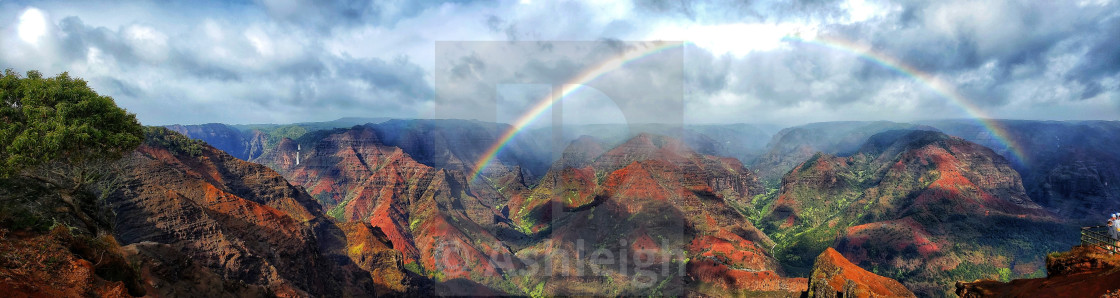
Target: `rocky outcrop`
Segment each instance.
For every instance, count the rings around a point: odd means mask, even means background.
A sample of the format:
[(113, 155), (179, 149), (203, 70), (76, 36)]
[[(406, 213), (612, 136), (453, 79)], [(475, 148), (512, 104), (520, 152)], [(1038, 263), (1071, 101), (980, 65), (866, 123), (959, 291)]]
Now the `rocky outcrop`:
[(913, 293), (897, 281), (871, 273), (851, 263), (835, 250), (829, 248), (816, 258), (813, 269), (809, 279), (808, 292), (810, 297), (916, 297)]
[(979, 280), (971, 282), (957, 282), (956, 287), (956, 294), (961, 297), (1104, 297), (1112, 297), (1120, 292), (1120, 270), (1120, 257), (1095, 246), (1077, 246), (1067, 252), (1049, 254), (1046, 258), (1047, 275), (1045, 278), (1019, 279), (1006, 282), (991, 280)]
[(219, 297), (228, 295), (239, 297), (268, 297), (283, 293), (290, 294), (293, 289), (274, 289), (269, 286), (254, 284), (239, 280), (227, 278), (209, 267), (195, 260), (189, 255), (182, 252), (173, 245), (150, 242), (142, 242), (125, 246), (123, 250), (126, 257), (133, 263), (138, 265), (139, 275), (144, 283), (145, 292), (154, 296), (170, 297), (175, 296), (208, 297)]
[(141, 296), (149, 293), (142, 288), (135, 276), (135, 272), (124, 259), (117, 244), (110, 236), (100, 237), (92, 237), (80, 235), (71, 235), (69, 230), (61, 226), (45, 233), (31, 232), (23, 230), (9, 231), (10, 226), (5, 225), (0, 231), (0, 260), (0, 293), (7, 297), (126, 297)]

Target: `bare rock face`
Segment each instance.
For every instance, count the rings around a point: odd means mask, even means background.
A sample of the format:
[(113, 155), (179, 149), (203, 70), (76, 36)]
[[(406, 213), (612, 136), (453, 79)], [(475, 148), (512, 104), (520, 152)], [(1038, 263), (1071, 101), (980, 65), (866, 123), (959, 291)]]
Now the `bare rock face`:
[(404, 266), (404, 258), (401, 252), (393, 249), (392, 243), (380, 228), (370, 226), (368, 222), (348, 222), (339, 224), (340, 230), (331, 230), (336, 233), (341, 232), (341, 237), (333, 237), (329, 239), (346, 239), (345, 243), (320, 243), (320, 247), (338, 256), (348, 256), (353, 262), (345, 265), (354, 265), (363, 271), (369, 272), (369, 277), (374, 281), (374, 293), (368, 293), (377, 296), (420, 296), (433, 294), (433, 285), (430, 280), (411, 271), (401, 270)]
[(166, 296), (218, 297), (229, 295), (240, 297), (267, 297), (282, 293), (289, 293), (290, 289), (273, 289), (268, 286), (252, 284), (234, 279), (227, 279), (213, 270), (194, 260), (171, 245), (151, 242), (142, 242), (128, 245), (123, 248), (128, 259), (140, 265), (139, 272), (146, 285), (147, 293), (153, 296)]
[[(72, 235), (66, 227), (60, 226), (48, 232), (40, 233), (25, 230), (11, 231), (0, 227), (0, 293), (6, 297), (126, 297), (141, 296), (149, 293), (139, 286), (133, 270), (120, 254), (119, 248), (110, 236), (93, 238), (83, 235)], [(10, 198), (0, 196), (0, 200)]]
[(809, 280), (809, 297), (914, 297), (916, 296), (896, 280), (876, 275), (853, 264), (836, 251), (830, 248), (816, 258), (813, 271)]
[[(116, 214), (115, 236), (124, 244), (139, 244), (134, 248), (139, 259), (164, 264), (176, 264), (176, 259), (189, 260), (205, 269), (224, 280), (244, 284), (244, 290), (259, 287), (279, 296), (317, 296), (364, 295), (385, 288), (409, 291), (398, 286), (403, 279), (376, 282), (341, 249), (333, 249), (348, 243), (347, 234), (324, 216), (318, 204), (300, 188), (290, 184), (276, 172), (264, 166), (243, 161), (208, 146), (193, 154), (173, 147), (176, 142), (148, 141), (122, 162), (126, 173), (123, 189), (108, 198)], [(205, 270), (192, 270), (199, 278), (209, 278)], [(161, 252), (176, 251), (182, 256), (166, 255)], [(184, 137), (172, 134), (164, 138), (181, 138), (186, 142)], [(155, 266), (155, 273), (167, 269)], [(162, 279), (171, 285), (176, 281)]]

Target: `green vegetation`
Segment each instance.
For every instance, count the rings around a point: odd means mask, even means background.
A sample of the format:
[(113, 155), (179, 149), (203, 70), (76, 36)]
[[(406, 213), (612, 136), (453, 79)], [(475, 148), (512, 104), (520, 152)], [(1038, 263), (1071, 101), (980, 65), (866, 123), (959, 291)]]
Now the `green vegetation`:
[[(144, 296), (138, 263), (129, 263), (122, 255), (121, 247), (110, 234), (114, 214), (104, 200), (123, 184), (120, 158), (134, 150), (144, 139), (144, 130), (134, 115), (117, 106), (112, 98), (99, 95), (90, 88), (84, 80), (70, 77), (66, 72), (49, 78), (36, 71), (28, 71), (25, 78), (9, 69), (0, 76), (0, 160), (0, 252), (0, 263), (29, 272), (57, 274), (71, 266), (71, 260), (82, 259), (92, 266), (93, 273), (106, 280), (122, 282), (130, 295)], [(10, 230), (28, 234), (18, 237), (4, 237)]]
[(52, 212), (53, 208), (60, 207), (58, 200), (49, 200), (44, 198), (55, 198), (56, 194), (34, 182), (14, 179), (0, 179), (0, 225), (11, 230), (24, 230), (33, 232), (44, 233), (58, 226), (67, 226), (59, 220), (66, 220), (67, 217)]
[[(830, 246), (864, 252), (868, 259), (861, 260), (859, 266), (881, 275), (896, 279), (908, 286), (951, 284), (956, 281), (968, 281), (984, 278), (1005, 280), (1043, 276), (1044, 272), (1043, 254), (1065, 248), (1077, 242), (1076, 228), (1035, 218), (992, 213), (988, 216), (962, 209), (958, 199), (935, 191), (928, 191), (932, 183), (942, 177), (935, 163), (927, 161), (895, 168), (893, 161), (879, 162), (876, 156), (859, 154), (849, 157), (815, 156), (785, 177), (788, 182), (780, 191), (773, 190), (752, 197), (750, 205), (762, 212), (745, 212), (748, 218), (775, 241), (774, 255), (791, 276), (807, 276), (816, 256)], [(884, 223), (863, 227), (860, 234), (867, 238), (841, 238), (851, 227), (870, 223)], [(951, 289), (946, 288), (944, 293), (924, 291), (918, 295), (952, 295)], [(966, 199), (974, 195), (970, 189), (958, 189)], [(913, 202), (922, 194), (927, 196), (920, 205)], [(777, 204), (778, 196), (783, 196), (782, 204)], [(752, 210), (736, 207), (741, 212)]]
[(138, 147), (143, 137), (143, 130), (134, 115), (117, 106), (112, 98), (99, 95), (90, 88), (84, 80), (70, 77), (66, 72), (47, 79), (36, 71), (29, 71), (24, 78), (9, 68), (0, 78), (0, 147), (0, 179), (22, 177), (31, 179), (53, 186), (74, 215), (81, 220), (90, 231), (96, 234), (98, 225), (83, 209), (93, 204), (98, 197), (79, 193), (101, 192), (102, 197), (121, 183), (112, 162)]
[(1011, 272), (1010, 268), (998, 268), (997, 271), (999, 275), (1000, 279), (1000, 281), (1004, 282), (1008, 282), (1011, 280), (1010, 275), (1011, 277)]
[(529, 293), (531, 297), (536, 298), (545, 297), (544, 294), (544, 282), (542, 282), (537, 284), (533, 290)]
[[(347, 197), (343, 201), (332, 207), (327, 211), (327, 215), (340, 221), (349, 221), (345, 217), (346, 206), (352, 202), (356, 197)], [(315, 198), (319, 201), (321, 205), (325, 206), (329, 206), (331, 194), (327, 193), (321, 193)]]
[(206, 145), (204, 141), (192, 139), (163, 127), (143, 127), (144, 138), (144, 144), (165, 148), (176, 154), (194, 156), (201, 156), (202, 150)]
[(420, 222), (420, 218), (416, 217), (414, 217), (409, 223), (409, 227), (410, 231), (415, 231)]
[(0, 175), (7, 178), (23, 170), (56, 161), (68, 164), (78, 164), (94, 160), (117, 158), (138, 146), (142, 136), (141, 127), (134, 115), (116, 106), (112, 98), (99, 95), (90, 88), (84, 80), (72, 78), (66, 73), (50, 78), (44, 78), (38, 71), (28, 71), (26, 79), (8, 68), (0, 78), (0, 120), (0, 142), (4, 147), (0, 152)]
[[(834, 175), (828, 179), (811, 176), (818, 173), (809, 173), (815, 164), (843, 162), (830, 156), (817, 154), (800, 166), (799, 175), (790, 179), (807, 179), (806, 183), (797, 183), (781, 191), (799, 205), (778, 207), (774, 206), (779, 195), (778, 189), (769, 189), (766, 195), (752, 197), (752, 205), (758, 206), (761, 211), (748, 217), (777, 243), (774, 252), (776, 257), (790, 274), (801, 276), (807, 275), (811, 269), (816, 256), (832, 245), (838, 235), (851, 226), (865, 223), (865, 211), (875, 203), (871, 198), (864, 198), (864, 191), (877, 181), (862, 172), (874, 172), (867, 166), (843, 167), (827, 173)], [(788, 216), (797, 216), (790, 227), (785, 220)], [(774, 214), (778, 212), (793, 212), (788, 215)], [(814, 181), (810, 179), (821, 179), (826, 181)]]
[(409, 271), (416, 274), (421, 275), (426, 275), (426, 273), (420, 265), (416, 262), (409, 262), (404, 264), (404, 268)]
[(269, 141), (272, 143), (277, 143), (284, 138), (288, 138), (294, 140), (299, 138), (308, 132), (308, 130), (302, 126), (292, 125), (286, 126), (281, 126), (269, 131), (265, 131), (269, 136)]
[(537, 224), (532, 216), (522, 216), (520, 221), (520, 225), (517, 226), (519, 230), (523, 233), (529, 235), (533, 234), (532, 228)]
[(969, 262), (963, 262), (955, 268), (947, 272), (950, 277), (957, 280), (970, 281), (980, 279), (991, 279), (997, 277), (1003, 278), (1000, 275), (1000, 269), (1007, 269), (1005, 268), (998, 268), (992, 265), (985, 263), (978, 264)]
[(729, 200), (728, 202), (751, 222), (754, 226), (760, 226), (763, 219), (774, 202), (777, 198), (779, 189), (776, 185), (772, 187), (767, 187), (765, 193), (758, 194), (752, 197), (750, 201), (749, 207), (741, 205)]

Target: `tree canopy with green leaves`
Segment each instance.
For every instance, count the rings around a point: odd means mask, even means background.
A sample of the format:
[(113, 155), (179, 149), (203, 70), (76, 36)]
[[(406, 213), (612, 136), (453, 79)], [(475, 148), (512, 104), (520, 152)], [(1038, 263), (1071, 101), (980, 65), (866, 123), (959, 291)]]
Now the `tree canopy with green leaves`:
[(9, 177), (26, 169), (52, 162), (74, 165), (96, 160), (115, 159), (135, 149), (143, 140), (142, 127), (134, 115), (117, 106), (111, 97), (100, 95), (90, 88), (85, 80), (71, 77), (65, 72), (50, 78), (45, 78), (37, 71), (28, 71), (25, 78), (8, 68), (0, 79), (0, 130), (0, 177)]

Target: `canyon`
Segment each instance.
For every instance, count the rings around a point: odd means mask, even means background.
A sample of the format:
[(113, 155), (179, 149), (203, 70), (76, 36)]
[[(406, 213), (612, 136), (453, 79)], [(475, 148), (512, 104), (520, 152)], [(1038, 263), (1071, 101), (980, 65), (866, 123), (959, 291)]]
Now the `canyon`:
[[(1020, 145), (1017, 153), (967, 121), (821, 123), (776, 130), (750, 125), (596, 125), (567, 127), (565, 134), (543, 129), (519, 133), (474, 177), (475, 165), (509, 127), (503, 124), (463, 120), (341, 119), (333, 122), (284, 125), (181, 125), (149, 129), (146, 143), (118, 162), (120, 187), (105, 193), (104, 207), (114, 216), (101, 222), (114, 233), (104, 251), (134, 272), (130, 278), (112, 277), (107, 268), (86, 254), (55, 250), (57, 257), (75, 266), (74, 290), (127, 296), (153, 292), (164, 296), (233, 294), (238, 296), (623, 295), (725, 296), (947, 296), (962, 293), (996, 293), (985, 286), (1015, 278), (1042, 278), (1050, 267), (1045, 255), (1077, 244), (1076, 225), (1093, 225), (1092, 215), (1116, 207), (1117, 138), (1120, 126), (1113, 122), (1004, 122), (1008, 139)], [(68, 236), (43, 226), (29, 230), (10, 223), (0, 244), (17, 249), (32, 244), (64, 248), (94, 236)], [(0, 286), (27, 292), (48, 290), (28, 288), (39, 275), (0, 270), (15, 279)], [(973, 286), (954, 286), (957, 281), (989, 280)], [(1, 197), (18, 198), (21, 192), (10, 192)]]

